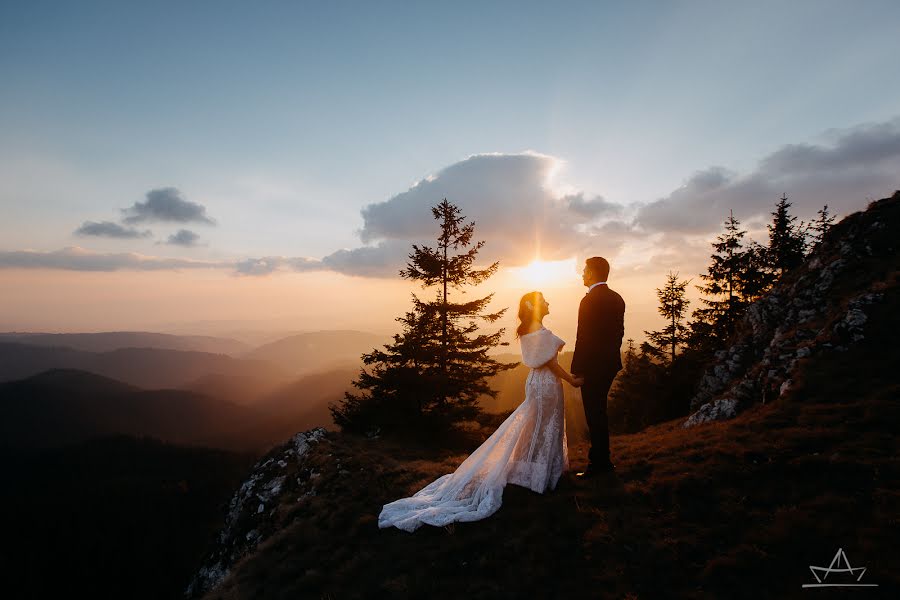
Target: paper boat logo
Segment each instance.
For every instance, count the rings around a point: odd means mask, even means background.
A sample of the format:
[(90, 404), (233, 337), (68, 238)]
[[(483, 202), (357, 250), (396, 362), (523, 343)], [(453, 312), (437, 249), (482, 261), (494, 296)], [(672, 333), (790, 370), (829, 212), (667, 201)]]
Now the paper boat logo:
[[(811, 566), (809, 567), (818, 583), (803, 584), (802, 588), (835, 587), (877, 587), (879, 584), (865, 583), (860, 583), (863, 576), (866, 571), (866, 567), (851, 567), (846, 555), (840, 547), (828, 567)], [(832, 576), (831, 581), (826, 581), (827, 577), (833, 574), (849, 574), (849, 577), (845, 575)], [(849, 578), (851, 582), (837, 582), (840, 580)]]

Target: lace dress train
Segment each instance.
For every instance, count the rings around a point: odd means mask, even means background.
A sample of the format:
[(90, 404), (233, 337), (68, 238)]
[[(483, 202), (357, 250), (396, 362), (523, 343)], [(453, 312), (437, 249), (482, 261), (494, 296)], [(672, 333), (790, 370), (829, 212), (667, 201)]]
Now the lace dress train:
[(385, 504), (379, 516), (379, 528), (393, 527), (412, 532), (423, 524), (442, 526), (452, 522), (476, 521), (488, 517), (500, 508), (504, 486), (509, 483), (528, 488), (539, 493), (554, 489), (560, 477), (569, 467), (562, 382), (546, 367), (541, 366), (556, 355), (565, 343), (546, 328), (521, 336), (523, 363), (532, 368), (526, 379), (525, 399), (498, 428), (495, 432), (459, 465), (455, 472), (441, 476), (411, 496)]

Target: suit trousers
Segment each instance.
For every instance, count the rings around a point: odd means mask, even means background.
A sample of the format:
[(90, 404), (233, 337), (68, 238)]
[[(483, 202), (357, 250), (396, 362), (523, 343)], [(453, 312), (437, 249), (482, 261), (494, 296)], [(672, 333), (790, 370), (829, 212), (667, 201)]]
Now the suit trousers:
[(601, 467), (610, 461), (609, 434), (607, 410), (608, 402), (608, 393), (618, 371), (596, 373), (585, 377), (585, 381), (581, 387), (581, 392), (586, 420), (589, 429), (591, 446), (588, 454), (589, 464)]

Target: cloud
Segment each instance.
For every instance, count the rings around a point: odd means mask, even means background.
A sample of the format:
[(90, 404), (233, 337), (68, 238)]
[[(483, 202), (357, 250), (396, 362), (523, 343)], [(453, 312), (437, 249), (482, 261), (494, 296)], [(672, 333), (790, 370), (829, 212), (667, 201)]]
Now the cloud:
[(280, 256), (271, 256), (259, 258), (250, 258), (238, 261), (235, 265), (235, 270), (237, 274), (246, 275), (267, 275), (277, 270), (286, 264), (286, 257)]
[[(683, 184), (659, 200), (622, 206), (599, 195), (554, 193), (554, 177), (563, 161), (555, 157), (530, 151), (517, 154), (476, 154), (426, 176), (404, 191), (363, 208), (359, 247), (339, 249), (321, 258), (273, 256), (227, 261), (197, 261), (128, 254), (98, 254), (74, 246), (57, 252), (0, 252), (0, 267), (62, 268), (84, 270), (210, 268), (228, 268), (236, 275), (263, 276), (277, 272), (332, 271), (350, 276), (395, 278), (406, 263), (413, 243), (433, 245), (439, 229), (430, 209), (444, 197), (459, 207), (467, 219), (476, 222), (475, 239), (487, 242), (478, 255), (484, 265), (499, 259), (504, 267), (524, 265), (537, 255), (546, 260), (560, 260), (575, 256), (578, 262), (591, 255), (626, 258), (621, 268), (638, 274), (661, 268), (700, 268), (710, 253), (710, 242), (732, 209), (742, 224), (762, 228), (781, 193), (787, 193), (795, 215), (809, 220), (824, 203), (838, 216), (863, 208), (869, 199), (885, 197), (900, 187), (900, 118), (890, 121), (825, 132), (829, 143), (785, 145), (761, 159), (753, 172), (742, 175), (719, 165), (694, 171)], [(133, 205), (125, 222), (152, 220), (214, 223), (203, 206), (184, 200), (175, 188), (148, 191), (146, 202)], [(193, 245), (198, 237), (187, 229), (169, 237), (169, 243)], [(118, 231), (114, 223), (85, 223), (81, 229), (109, 232)]]
[(806, 144), (792, 144), (784, 146), (761, 161), (760, 170), (771, 175), (787, 175), (859, 168), (870, 168), (900, 157), (900, 118), (883, 123), (862, 125), (846, 130), (832, 130), (831, 134), (837, 138), (834, 147), (828, 148)]
[(99, 253), (77, 246), (71, 246), (55, 251), (36, 251), (32, 250), (10, 251), (0, 251), (0, 268), (57, 269), (80, 271), (110, 271), (127, 270), (148, 271), (211, 268), (234, 268), (234, 263), (230, 261), (209, 261), (151, 256), (134, 253)]
[(74, 234), (82, 236), (93, 236), (126, 239), (144, 238), (152, 236), (152, 232), (149, 230), (140, 231), (134, 228), (126, 227), (113, 222), (107, 221), (98, 222), (90, 221), (85, 221), (79, 228), (74, 231)]
[(676, 230), (686, 233), (705, 233), (717, 231), (731, 209), (741, 222), (761, 218), (768, 222), (768, 214), (782, 194), (787, 194), (794, 214), (808, 220), (826, 203), (834, 214), (847, 214), (865, 206), (865, 200), (884, 197), (900, 186), (900, 117), (889, 121), (826, 132), (833, 141), (830, 145), (796, 144), (785, 145), (763, 158), (753, 172), (741, 176), (722, 167), (715, 166), (696, 172), (681, 186), (665, 197), (643, 205), (637, 213), (635, 224), (652, 231)]
[(174, 222), (188, 223), (193, 222), (215, 225), (217, 223), (213, 219), (206, 215), (206, 208), (200, 204), (185, 200), (178, 189), (170, 187), (148, 190), (145, 202), (136, 202), (133, 206), (126, 209), (121, 209), (124, 216), (122, 222), (130, 224), (151, 221)]
[(170, 235), (165, 243), (169, 245), (175, 245), (187, 247), (196, 247), (199, 239), (199, 235), (192, 231), (185, 229), (180, 229), (175, 233)]
[(621, 214), (623, 209), (621, 205), (610, 202), (606, 200), (601, 196), (596, 196), (590, 200), (585, 200), (582, 193), (564, 196), (563, 201), (567, 206), (569, 211), (586, 218), (593, 218), (601, 216), (615, 216)]
[[(584, 230), (584, 224), (598, 218), (620, 214), (622, 207), (598, 196), (588, 201), (580, 194), (559, 197), (551, 190), (552, 178), (562, 162), (553, 156), (531, 152), (517, 154), (481, 154), (471, 156), (419, 181), (407, 190), (385, 201), (371, 204), (362, 209), (363, 226), (359, 232), (361, 241), (368, 244), (376, 240), (380, 245), (362, 247), (333, 256), (332, 264), (340, 260), (344, 273), (355, 274), (393, 273), (402, 268), (412, 243), (434, 243), (438, 230), (430, 208), (445, 198), (460, 207), (462, 214), (476, 223), (476, 238), (487, 241), (479, 256), (485, 261), (501, 260), (506, 267), (525, 264), (539, 254), (542, 259), (555, 260), (567, 258), (580, 251), (586, 251), (595, 240)], [(405, 242), (405, 253), (390, 243), (398, 241)], [(373, 269), (371, 264), (382, 260), (378, 269)]]
[(477, 154), (448, 166), (418, 181), (408, 189), (384, 201), (370, 204), (362, 208), (363, 226), (358, 232), (362, 246), (337, 250), (319, 260), (308, 258), (266, 257), (242, 261), (236, 269), (242, 274), (265, 275), (283, 269), (304, 270), (328, 270), (351, 276), (393, 278), (407, 264), (413, 244), (435, 245), (439, 227), (430, 209), (444, 198), (457, 205), (467, 220), (475, 222), (475, 239), (486, 241), (478, 256), (484, 265), (499, 259), (504, 267), (527, 264), (538, 254), (543, 260), (561, 260), (576, 255), (584, 257), (599, 254), (610, 256), (619, 250), (627, 238), (637, 233), (626, 221), (609, 219), (623, 213), (624, 207), (597, 196), (587, 200), (582, 193), (558, 196), (551, 189), (553, 177), (562, 162), (557, 158), (531, 151), (518, 154)]
[(321, 262), (324, 267), (343, 274), (370, 277), (397, 277), (401, 268), (408, 262), (408, 257), (412, 249), (410, 243), (402, 240), (385, 240), (374, 246), (366, 246), (353, 249), (341, 249), (323, 258)]
[(299, 272), (320, 271), (326, 269), (321, 260), (305, 257), (268, 256), (260, 258), (250, 258), (237, 261), (233, 266), (235, 274), (242, 275), (258, 276), (267, 275), (280, 270), (290, 270)]

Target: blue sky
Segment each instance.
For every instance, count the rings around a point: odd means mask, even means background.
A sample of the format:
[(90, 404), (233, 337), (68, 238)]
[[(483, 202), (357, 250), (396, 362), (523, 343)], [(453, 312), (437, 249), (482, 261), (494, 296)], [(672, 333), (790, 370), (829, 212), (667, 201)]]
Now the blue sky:
[[(891, 147), (876, 160), (897, 161), (892, 145), (900, 111), (900, 78), (896, 74), (900, 2), (859, 2), (232, 2), (19, 2), (0, 5), (0, 211), (0, 253), (31, 249), (48, 252), (75, 245), (98, 253), (125, 252), (213, 261), (272, 256), (322, 258), (340, 249), (363, 247), (358, 231), (369, 228), (360, 211), (406, 193), (417, 182), (476, 155), (536, 153), (554, 160), (556, 195), (577, 194), (619, 205), (628, 219), (650, 203), (675, 198), (696, 174), (720, 167), (732, 178), (753, 177), (762, 161), (792, 144), (829, 149), (863, 127)], [(165, 187), (177, 189), (182, 200), (202, 205), (217, 224), (156, 223), (151, 236), (126, 239), (74, 234), (84, 221), (119, 221), (120, 212)], [(837, 207), (845, 212), (893, 182), (881, 171), (871, 186)], [(807, 185), (791, 189), (799, 213), (811, 213), (822, 204), (820, 197), (802, 197)], [(197, 245), (166, 244), (184, 226), (196, 236)], [(487, 219), (473, 205), (470, 216)]]

